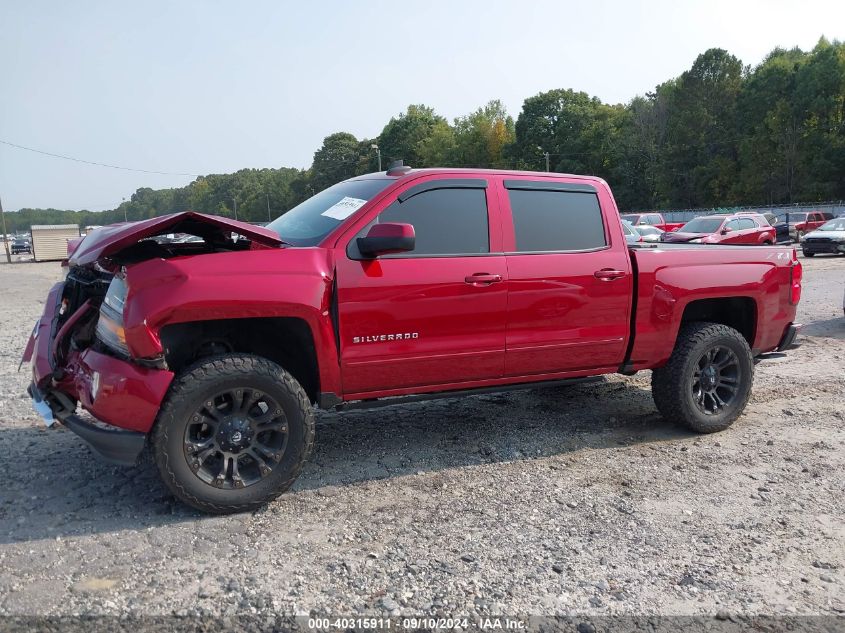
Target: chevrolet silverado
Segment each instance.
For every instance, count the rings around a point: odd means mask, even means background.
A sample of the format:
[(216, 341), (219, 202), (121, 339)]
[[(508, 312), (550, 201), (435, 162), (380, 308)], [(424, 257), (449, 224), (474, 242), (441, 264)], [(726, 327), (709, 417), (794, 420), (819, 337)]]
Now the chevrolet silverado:
[[(471, 169), (413, 169), (396, 165), (386, 172), (355, 177), (321, 191), (264, 228), (191, 211), (96, 229), (76, 245), (67, 263), (66, 278), (51, 289), (21, 362), (32, 362), (31, 397), (49, 425), (57, 421), (82, 437), (101, 458), (129, 466), (148, 448), (165, 483), (177, 498), (208, 513), (253, 510), (290, 488), (314, 446), (316, 408), (343, 409), (580, 381), (604, 374), (652, 370), (652, 392), (658, 412), (703, 434), (726, 429), (740, 416), (750, 396), (755, 362), (767, 352), (790, 348), (800, 326), (794, 323), (803, 272), (793, 248), (625, 243), (620, 216), (608, 184), (596, 177)], [(199, 238), (177, 243), (155, 237), (181, 232)]]

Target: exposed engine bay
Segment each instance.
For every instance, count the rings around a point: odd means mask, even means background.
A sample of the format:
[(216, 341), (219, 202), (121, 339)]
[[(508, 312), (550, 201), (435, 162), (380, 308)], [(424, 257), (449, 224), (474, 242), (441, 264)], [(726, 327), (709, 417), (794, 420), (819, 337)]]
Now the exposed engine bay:
[(53, 326), (54, 344), (54, 368), (62, 367), (71, 349), (80, 350), (91, 347), (102, 353), (124, 359), (129, 357), (123, 326), (123, 308), (128, 290), (123, 280), (126, 267), (153, 259), (163, 259), (278, 247), (281, 241), (275, 233), (259, 226), (191, 212), (185, 212), (138, 222), (109, 226), (91, 232), (75, 246), (69, 258), (67, 275)]

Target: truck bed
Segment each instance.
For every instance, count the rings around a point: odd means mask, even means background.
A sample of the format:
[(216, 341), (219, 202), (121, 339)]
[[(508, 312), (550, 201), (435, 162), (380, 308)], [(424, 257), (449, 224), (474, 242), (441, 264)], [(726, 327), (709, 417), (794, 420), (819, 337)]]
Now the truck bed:
[(632, 342), (629, 349), (627, 367), (634, 371), (665, 362), (670, 356), (686, 307), (693, 301), (722, 298), (733, 298), (732, 311), (738, 319), (747, 318), (750, 323), (766, 324), (766, 327), (751, 327), (749, 343), (756, 354), (776, 349), (795, 313), (790, 313), (790, 293), (793, 262), (797, 261), (794, 248), (790, 246), (713, 245), (705, 244), (661, 244), (630, 244), (629, 250), (635, 275), (632, 311)]

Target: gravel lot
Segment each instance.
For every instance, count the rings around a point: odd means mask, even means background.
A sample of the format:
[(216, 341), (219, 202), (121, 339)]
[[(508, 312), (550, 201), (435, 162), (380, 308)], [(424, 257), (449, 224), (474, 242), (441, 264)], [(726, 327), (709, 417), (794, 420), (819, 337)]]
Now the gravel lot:
[(648, 373), (586, 385), (450, 400), (341, 414), (320, 413), (315, 454), (293, 490), (259, 513), (208, 518), (177, 504), (160, 483), (151, 465), (126, 469), (98, 463), (79, 439), (65, 429), (44, 429), (25, 394), (29, 371), (17, 371), (20, 354), (51, 283), (60, 277), (58, 264), (0, 264), (0, 590), (0, 615), (121, 614), (235, 615), (274, 612), (344, 615), (369, 614), (708, 614), (733, 615), (845, 614), (845, 319), (842, 312), (845, 258), (805, 258), (805, 286), (798, 319), (806, 324), (802, 348), (758, 365), (752, 402), (735, 427), (715, 436), (695, 436), (660, 419), (651, 401)]

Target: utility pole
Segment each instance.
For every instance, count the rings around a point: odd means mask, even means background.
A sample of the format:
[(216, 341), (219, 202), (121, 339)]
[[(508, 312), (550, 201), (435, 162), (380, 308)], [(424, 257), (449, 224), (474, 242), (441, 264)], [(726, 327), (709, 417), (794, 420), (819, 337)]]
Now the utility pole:
[(270, 210), (269, 195), (269, 193), (265, 192), (266, 199), (267, 203), (268, 222), (272, 221)]
[(121, 206), (123, 206), (125, 222), (128, 222), (127, 209), (125, 206), (125, 196), (122, 200)]
[(378, 145), (374, 143), (375, 144), (371, 144), (371, 149), (375, 149), (377, 153), (378, 163), (378, 172), (382, 171), (381, 151)]
[(550, 156), (549, 152), (543, 150), (542, 146), (537, 146), (537, 149), (542, 153), (545, 158), (546, 170), (546, 172), (550, 172)]
[(8, 238), (5, 220), (5, 217), (2, 206), (2, 202), (0, 199), (0, 220), (2, 220), (3, 241), (4, 243), (7, 263), (11, 263), (11, 256), (7, 237)]

